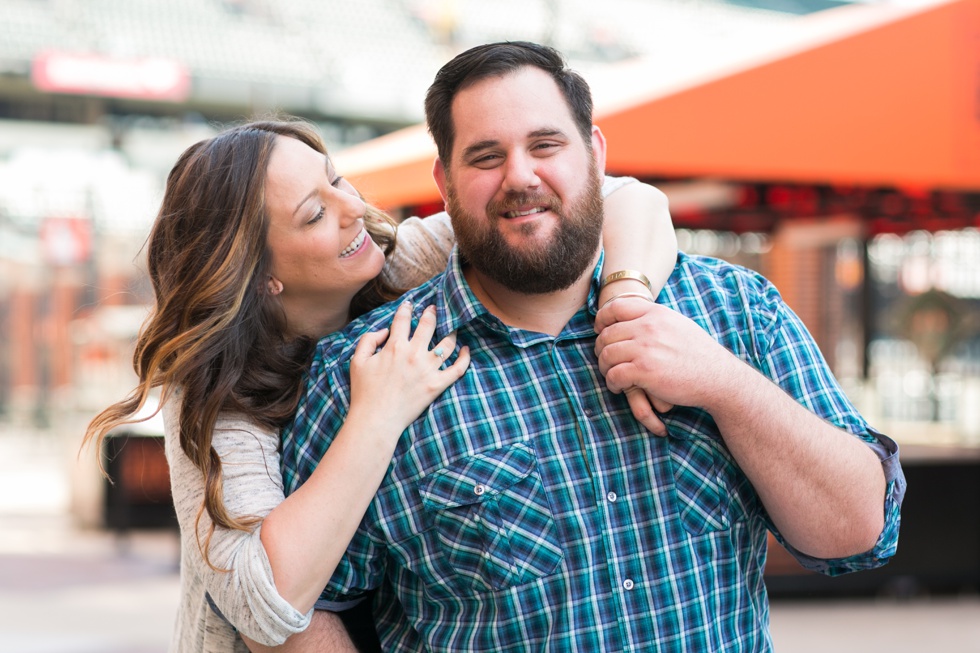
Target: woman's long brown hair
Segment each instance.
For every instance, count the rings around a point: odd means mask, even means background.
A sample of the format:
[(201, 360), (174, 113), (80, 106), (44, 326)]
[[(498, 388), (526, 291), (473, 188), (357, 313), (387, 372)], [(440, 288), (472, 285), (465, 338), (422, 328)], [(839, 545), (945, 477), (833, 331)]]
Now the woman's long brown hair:
[[(221, 460), (211, 443), (218, 414), (232, 411), (269, 430), (278, 430), (291, 419), (303, 391), (303, 377), (316, 343), (308, 338), (287, 338), (285, 315), (277, 298), (264, 291), (270, 271), (270, 254), (267, 244), (268, 219), (263, 202), (267, 169), (277, 135), (295, 138), (326, 155), (326, 149), (316, 129), (300, 120), (252, 121), (190, 146), (179, 158), (168, 176), (164, 198), (148, 241), (148, 268), (156, 303), (138, 337), (133, 362), (139, 382), (129, 396), (103, 410), (88, 425), (82, 446), (94, 442), (99, 453), (109, 431), (134, 421), (156, 387), (162, 389), (161, 403), (179, 397), (179, 440), (181, 448), (203, 475), (205, 490), (203, 507), (212, 521), (203, 547), (204, 559), (215, 526), (249, 531), (259, 520), (254, 517), (233, 517), (224, 508)], [(394, 246), (394, 228), (386, 214), (369, 207), (365, 220), (368, 233), (388, 254)], [(400, 290), (388, 287), (380, 277), (363, 289), (352, 303), (354, 314), (396, 297)]]

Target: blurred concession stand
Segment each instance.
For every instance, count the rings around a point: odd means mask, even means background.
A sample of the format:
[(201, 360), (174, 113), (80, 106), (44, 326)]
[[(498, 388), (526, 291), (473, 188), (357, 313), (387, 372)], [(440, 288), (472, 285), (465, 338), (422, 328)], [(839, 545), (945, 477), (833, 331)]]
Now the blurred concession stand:
[[(937, 1), (908, 6), (869, 4), (843, 6), (806, 16), (777, 43), (742, 43), (728, 51), (661, 62), (630, 61), (587, 75), (596, 98), (596, 121), (608, 139), (607, 172), (648, 180), (668, 193), (677, 229), (766, 234), (771, 247), (757, 263), (809, 327), (840, 378), (847, 367), (859, 382), (869, 380), (869, 345), (885, 319), (876, 303), (868, 271), (868, 242), (877, 235), (977, 229), (980, 218), (980, 0)], [(956, 435), (941, 423), (878, 422), (875, 410), (856, 400), (875, 425), (899, 441), (908, 484), (898, 555), (883, 569), (830, 579), (804, 572), (778, 545), (772, 547), (767, 577), (773, 595), (914, 591), (980, 587), (980, 425), (966, 425), (971, 437)], [(337, 153), (336, 165), (369, 200), (398, 216), (431, 214), (443, 207), (430, 173), (436, 149), (420, 124)], [(844, 238), (858, 243), (854, 269), (827, 260), (826, 253)], [(851, 362), (835, 354), (843, 336), (839, 323), (849, 315), (858, 326)], [(839, 300), (840, 287), (850, 287), (854, 302)], [(979, 392), (963, 404), (975, 413)]]

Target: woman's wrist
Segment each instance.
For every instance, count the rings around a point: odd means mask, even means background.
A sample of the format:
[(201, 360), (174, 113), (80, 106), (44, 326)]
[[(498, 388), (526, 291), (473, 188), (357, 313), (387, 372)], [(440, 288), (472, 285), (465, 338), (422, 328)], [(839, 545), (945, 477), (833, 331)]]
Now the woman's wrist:
[(623, 269), (610, 273), (604, 277), (601, 284), (603, 288), (615, 283), (620, 283), (628, 281), (636, 281), (642, 284), (652, 293), (652, 285), (650, 280), (642, 271), (631, 269)]
[(655, 304), (655, 301), (649, 292), (623, 292), (625, 293), (614, 294), (600, 304), (600, 310), (612, 302), (619, 299), (634, 298), (641, 299)]
[(392, 450), (406, 427), (398, 427), (398, 420), (383, 409), (360, 404), (352, 404), (344, 423), (342, 430), (353, 434), (356, 439), (363, 444), (374, 443), (383, 448)]
[(652, 293), (643, 282), (633, 279), (622, 279), (613, 284), (603, 284), (599, 293), (599, 305), (601, 306), (607, 303), (614, 297), (627, 293), (646, 294), (652, 301), (654, 298)]

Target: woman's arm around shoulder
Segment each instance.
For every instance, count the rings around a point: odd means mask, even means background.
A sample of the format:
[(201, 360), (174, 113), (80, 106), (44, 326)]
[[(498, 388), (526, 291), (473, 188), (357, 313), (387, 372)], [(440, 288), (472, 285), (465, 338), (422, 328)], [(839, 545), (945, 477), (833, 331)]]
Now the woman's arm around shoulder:
[[(675, 267), (677, 255), (677, 241), (670, 215), (666, 195), (655, 187), (642, 183), (631, 183), (610, 194), (605, 201), (605, 220), (603, 230), (603, 244), (605, 253), (599, 297), (600, 309), (596, 317), (595, 332), (600, 333), (610, 322), (613, 312), (601, 309), (614, 300), (644, 304), (655, 301)], [(669, 410), (672, 405), (635, 389), (626, 389), (626, 393), (633, 416), (653, 433), (666, 436), (666, 428), (657, 413)]]
[(655, 300), (674, 268), (677, 256), (677, 241), (669, 211), (667, 196), (656, 187), (643, 183), (631, 183), (619, 187), (605, 198), (605, 220), (603, 230), (603, 245), (605, 253), (603, 271), (603, 279), (615, 272), (626, 270), (634, 270), (646, 276), (651, 284), (649, 288), (640, 280), (625, 278), (610, 284), (603, 284), (599, 297), (600, 305), (615, 296), (627, 292), (649, 293)]

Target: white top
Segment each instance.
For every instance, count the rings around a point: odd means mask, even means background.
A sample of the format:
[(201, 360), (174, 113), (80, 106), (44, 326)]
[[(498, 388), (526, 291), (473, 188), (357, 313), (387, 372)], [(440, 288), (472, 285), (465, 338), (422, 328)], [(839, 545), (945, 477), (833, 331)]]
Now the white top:
[[(214, 567), (231, 571), (217, 571), (206, 564), (195, 535), (195, 522), (200, 514), (198, 529), (203, 543), (211, 522), (206, 512), (202, 511), (204, 488), (203, 476), (180, 448), (178, 402), (173, 400), (163, 407), (166, 453), (169, 462), (173, 500), (181, 532), (181, 593), (170, 653), (249, 653), (237, 631), (262, 644), (274, 647), (308, 626), (313, 612), (300, 613), (277, 593), (270, 563), (260, 540), (260, 526), (250, 533), (218, 528), (211, 538), (209, 557)], [(211, 444), (222, 460), (224, 504), (231, 515), (265, 517), (284, 499), (279, 452), (279, 435), (232, 415), (221, 415), (218, 420)], [(384, 273), (394, 285), (407, 288), (419, 285), (444, 269), (455, 240), (448, 216), (445, 212), (424, 219), (408, 218), (398, 226), (398, 245), (387, 261)], [(603, 196), (635, 180), (629, 177), (605, 178)]]

